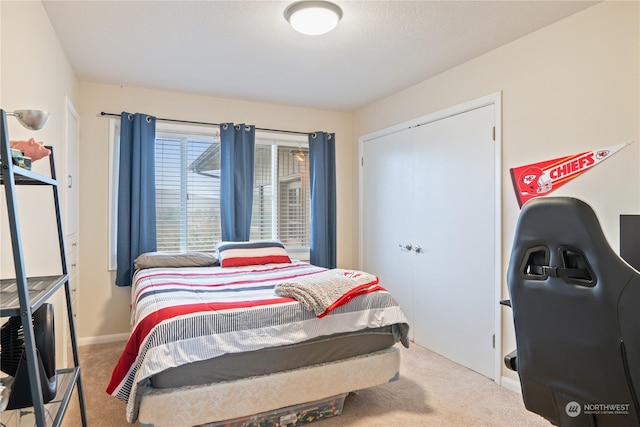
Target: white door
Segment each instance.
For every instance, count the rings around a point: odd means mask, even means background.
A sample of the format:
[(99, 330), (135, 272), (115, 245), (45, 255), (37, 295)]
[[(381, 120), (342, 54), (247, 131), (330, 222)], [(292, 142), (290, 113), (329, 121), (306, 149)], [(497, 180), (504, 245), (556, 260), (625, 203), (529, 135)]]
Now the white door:
[[(494, 350), (493, 345), (495, 298), (495, 146), (493, 140), (494, 106), (490, 105), (414, 127), (363, 143), (364, 164), (363, 169), (363, 269), (379, 274), (382, 286), (390, 290), (410, 317), (412, 335), (415, 342), (488, 377), (494, 378)], [(398, 168), (393, 165), (397, 150), (413, 160), (410, 166)], [(413, 251), (408, 251), (397, 245), (411, 244)]]
[(366, 143), (364, 175), (363, 181), (365, 185), (367, 197), (364, 215), (363, 242), (365, 250), (363, 251), (365, 270), (379, 277), (384, 287), (392, 293), (402, 308), (410, 323), (413, 324), (413, 260), (408, 249), (399, 246), (409, 244), (413, 233), (412, 226), (409, 222), (397, 219), (404, 218), (413, 208), (413, 174), (414, 164), (413, 141), (405, 133), (399, 133), (386, 138), (381, 138)]
[(79, 126), (79, 116), (73, 104), (67, 98), (66, 125), (66, 141), (65, 145), (66, 151), (66, 175), (61, 182), (66, 182), (66, 191), (63, 193), (66, 195), (65, 210), (65, 235), (72, 235), (77, 232), (78, 224), (78, 192), (79, 176), (78, 172)]

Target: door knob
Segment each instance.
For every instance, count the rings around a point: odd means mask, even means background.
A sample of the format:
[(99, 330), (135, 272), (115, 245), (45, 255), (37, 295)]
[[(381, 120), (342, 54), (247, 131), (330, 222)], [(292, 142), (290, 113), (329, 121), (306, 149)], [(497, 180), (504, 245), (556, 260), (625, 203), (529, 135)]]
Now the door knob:
[(411, 245), (410, 243), (405, 245), (399, 244), (399, 248), (400, 247), (408, 251), (411, 251), (413, 248), (412, 243)]
[(421, 246), (417, 245), (416, 247), (415, 245), (414, 251), (417, 253), (421, 253), (423, 252), (423, 248), (422, 250)]

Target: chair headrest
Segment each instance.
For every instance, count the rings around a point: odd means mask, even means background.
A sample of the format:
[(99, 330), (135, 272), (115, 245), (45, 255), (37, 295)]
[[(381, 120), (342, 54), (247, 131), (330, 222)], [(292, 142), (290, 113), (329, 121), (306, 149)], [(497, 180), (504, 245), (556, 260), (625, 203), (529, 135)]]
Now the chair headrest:
[(555, 247), (562, 245), (579, 246), (585, 249), (591, 247), (604, 245), (609, 248), (607, 240), (603, 233), (596, 215), (591, 206), (579, 199), (567, 197), (541, 197), (530, 200), (523, 206), (516, 230), (516, 241), (521, 244), (542, 244)]

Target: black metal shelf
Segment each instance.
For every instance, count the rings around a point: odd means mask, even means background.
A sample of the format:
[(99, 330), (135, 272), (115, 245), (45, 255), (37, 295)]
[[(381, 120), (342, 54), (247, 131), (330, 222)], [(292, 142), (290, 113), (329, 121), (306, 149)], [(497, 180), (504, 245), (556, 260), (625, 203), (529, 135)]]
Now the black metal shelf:
[[(26, 278), (28, 294), (32, 313), (38, 308), (56, 292), (68, 279), (68, 275), (58, 275), (56, 276), (47, 276)], [(20, 307), (18, 289), (18, 279), (6, 279), (0, 280), (0, 300), (2, 305), (0, 307), (0, 317), (20, 315)]]
[[(10, 143), (6, 122), (6, 112), (0, 108), (0, 138), (0, 185), (4, 186), (12, 249), (15, 278), (0, 280), (0, 317), (15, 316), (21, 319), (24, 346), (22, 355), (26, 360), (33, 413), (35, 417), (35, 424), (39, 427), (47, 426), (51, 420), (54, 426), (60, 426), (63, 419), (74, 389), (77, 389), (82, 425), (87, 426), (77, 344), (72, 301), (67, 268), (58, 184), (56, 176), (53, 148), (49, 156), (50, 178), (13, 164), (11, 156)], [(58, 243), (62, 274), (38, 277), (27, 277), (23, 253), (23, 244), (20, 231), (16, 187), (22, 185), (49, 186), (52, 190), (57, 229)], [(74, 368), (56, 371), (58, 376), (58, 387), (55, 400), (44, 405), (33, 322), (33, 312), (48, 300), (60, 287), (64, 287), (71, 345), (73, 356)]]
[[(60, 425), (69, 403), (77, 380), (80, 375), (80, 367), (57, 370), (57, 398), (43, 405), (47, 414), (47, 426), (52, 425)], [(6, 424), (6, 420), (12, 420), (15, 416), (17, 421), (21, 416), (30, 414), (31, 412), (23, 408), (12, 410), (4, 411), (0, 413), (0, 422)], [(8, 377), (0, 379), (0, 383), (9, 379)], [(4, 383), (5, 386), (9, 386), (11, 383)], [(32, 408), (34, 414), (35, 412)]]
[(59, 384), (58, 385), (59, 389), (58, 393), (62, 392), (62, 398), (52, 403), (57, 404), (57, 408), (50, 408), (50, 411), (55, 414), (53, 425), (60, 425), (64, 416), (74, 389), (74, 386), (78, 381), (80, 377), (80, 366), (75, 366), (77, 367), (57, 371)]
[[(13, 166), (15, 185), (50, 185), (57, 186), (57, 181), (47, 177), (41, 175), (24, 168), (15, 165)], [(4, 182), (0, 178), (0, 185), (4, 185)]]

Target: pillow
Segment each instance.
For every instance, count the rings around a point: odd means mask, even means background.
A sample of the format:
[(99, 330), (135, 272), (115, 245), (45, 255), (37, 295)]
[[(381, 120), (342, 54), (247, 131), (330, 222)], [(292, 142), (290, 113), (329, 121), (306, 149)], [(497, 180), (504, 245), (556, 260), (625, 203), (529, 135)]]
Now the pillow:
[(217, 255), (212, 253), (196, 252), (173, 253), (171, 252), (148, 252), (142, 254), (135, 259), (134, 264), (135, 269), (151, 268), (158, 267), (162, 268), (187, 267), (200, 267), (215, 266), (219, 264)]
[(252, 242), (221, 242), (217, 247), (221, 267), (229, 267), (255, 265), (259, 265), (273, 263), (292, 263), (283, 244), (278, 241), (254, 241)]

